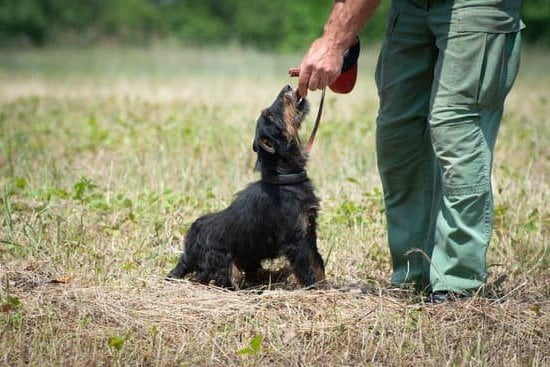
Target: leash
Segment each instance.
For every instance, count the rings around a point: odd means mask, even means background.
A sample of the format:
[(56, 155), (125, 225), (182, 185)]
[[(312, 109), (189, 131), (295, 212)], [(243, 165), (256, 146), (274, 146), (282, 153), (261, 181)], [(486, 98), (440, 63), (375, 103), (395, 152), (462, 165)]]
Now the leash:
[[(271, 184), (278, 185), (282, 185), (295, 184), (304, 181), (308, 178), (305, 170), (295, 173), (281, 174), (273, 175), (269, 175), (262, 172), (262, 181)], [(304, 149), (304, 154), (309, 155), (313, 145), (318, 129), (321, 120), (325, 96), (325, 90), (327, 89), (323, 88), (320, 102), (318, 110), (313, 129), (311, 133), (306, 146)]]
[[(356, 81), (358, 68), (357, 61), (360, 54), (360, 41), (358, 37), (355, 37), (355, 39), (349, 48), (343, 53), (343, 61), (340, 75), (338, 77), (332, 84), (328, 86), (333, 92), (344, 94), (350, 93), (354, 88)], [(308, 155), (311, 150), (320, 121), (324, 102), (325, 90), (323, 87), (321, 99), (317, 116), (313, 130), (311, 134), (304, 152)], [(289, 68), (288, 73), (290, 77), (298, 77), (300, 74), (300, 68)]]
[(320, 122), (322, 114), (325, 96), (325, 94), (326, 88), (323, 88), (320, 102), (318, 110), (313, 129), (308, 140), (306, 147), (304, 149), (305, 154), (309, 154), (312, 148)]

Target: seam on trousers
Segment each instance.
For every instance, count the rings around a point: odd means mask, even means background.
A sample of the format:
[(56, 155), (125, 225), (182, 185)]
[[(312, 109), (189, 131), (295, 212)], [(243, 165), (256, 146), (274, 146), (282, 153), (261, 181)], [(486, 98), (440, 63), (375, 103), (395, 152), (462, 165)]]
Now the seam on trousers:
[(492, 191), (491, 182), (489, 182), (489, 195), (485, 203), (483, 217), (484, 215), (484, 232), (487, 241), (487, 245), (489, 244), (491, 237), (493, 225), (493, 221), (494, 221), (493, 217), (494, 197), (493, 199)]
[(453, 196), (469, 194), (481, 194), (489, 191), (489, 187), (488, 183), (480, 183), (482, 184), (471, 185), (467, 185), (456, 187), (451, 187), (447, 186), (443, 188), (444, 196)]
[[(503, 106), (498, 104), (492, 104), (480, 102), (475, 101), (475, 102), (453, 101), (451, 104), (451, 102), (444, 104), (440, 106), (445, 107), (463, 106), (478, 110), (488, 109), (491, 110), (498, 110), (503, 108)], [(462, 125), (462, 121), (457, 123), (447, 123), (446, 126), (451, 126)]]

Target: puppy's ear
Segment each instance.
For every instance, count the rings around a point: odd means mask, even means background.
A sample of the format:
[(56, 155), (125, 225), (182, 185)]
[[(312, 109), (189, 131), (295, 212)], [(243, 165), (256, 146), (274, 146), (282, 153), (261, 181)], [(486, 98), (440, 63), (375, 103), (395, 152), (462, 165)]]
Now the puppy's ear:
[(257, 142), (259, 146), (260, 147), (267, 152), (271, 154), (274, 154), (275, 152), (276, 151), (274, 142), (271, 139), (264, 137), (260, 138), (259, 138)]

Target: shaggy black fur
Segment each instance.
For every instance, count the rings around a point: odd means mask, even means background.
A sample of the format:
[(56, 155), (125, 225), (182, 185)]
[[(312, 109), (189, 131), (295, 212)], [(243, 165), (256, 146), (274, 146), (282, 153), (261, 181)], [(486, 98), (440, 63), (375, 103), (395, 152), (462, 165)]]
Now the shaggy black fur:
[(271, 106), (265, 109), (258, 118), (253, 148), (257, 155), (256, 168), (262, 172), (262, 180), (250, 184), (238, 194), (232, 204), (224, 210), (203, 216), (193, 223), (184, 240), (184, 251), (175, 268), (167, 275), (172, 278), (183, 278), (187, 273), (195, 272), (200, 282), (231, 288), (238, 287), (234, 284), (235, 268), (245, 273), (246, 279), (252, 278), (261, 271), (261, 261), (284, 256), (288, 259), (293, 273), (302, 286), (312, 286), (325, 280), (324, 265), (316, 244), (316, 220), (320, 200), (315, 196), (313, 186), (305, 172), (306, 161), (297, 132), (310, 107), (305, 99), (299, 100), (290, 86), (285, 86)]

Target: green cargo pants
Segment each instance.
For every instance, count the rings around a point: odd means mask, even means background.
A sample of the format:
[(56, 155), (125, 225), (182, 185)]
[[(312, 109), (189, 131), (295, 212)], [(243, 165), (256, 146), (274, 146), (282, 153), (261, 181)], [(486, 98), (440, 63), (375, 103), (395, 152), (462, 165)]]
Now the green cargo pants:
[(515, 79), (519, 64), (521, 22), (519, 18), (520, 0), (393, 0), (384, 42), (377, 66), (376, 79), (380, 100), (380, 107), (377, 122), (377, 159), (384, 192), (390, 250), (393, 267), (392, 284), (397, 285), (413, 284), (417, 289), (445, 290), (466, 293), (476, 291), (485, 284), (487, 275), (486, 253), (492, 230), (493, 216), (491, 173), (494, 146), (503, 110), (504, 100)]

